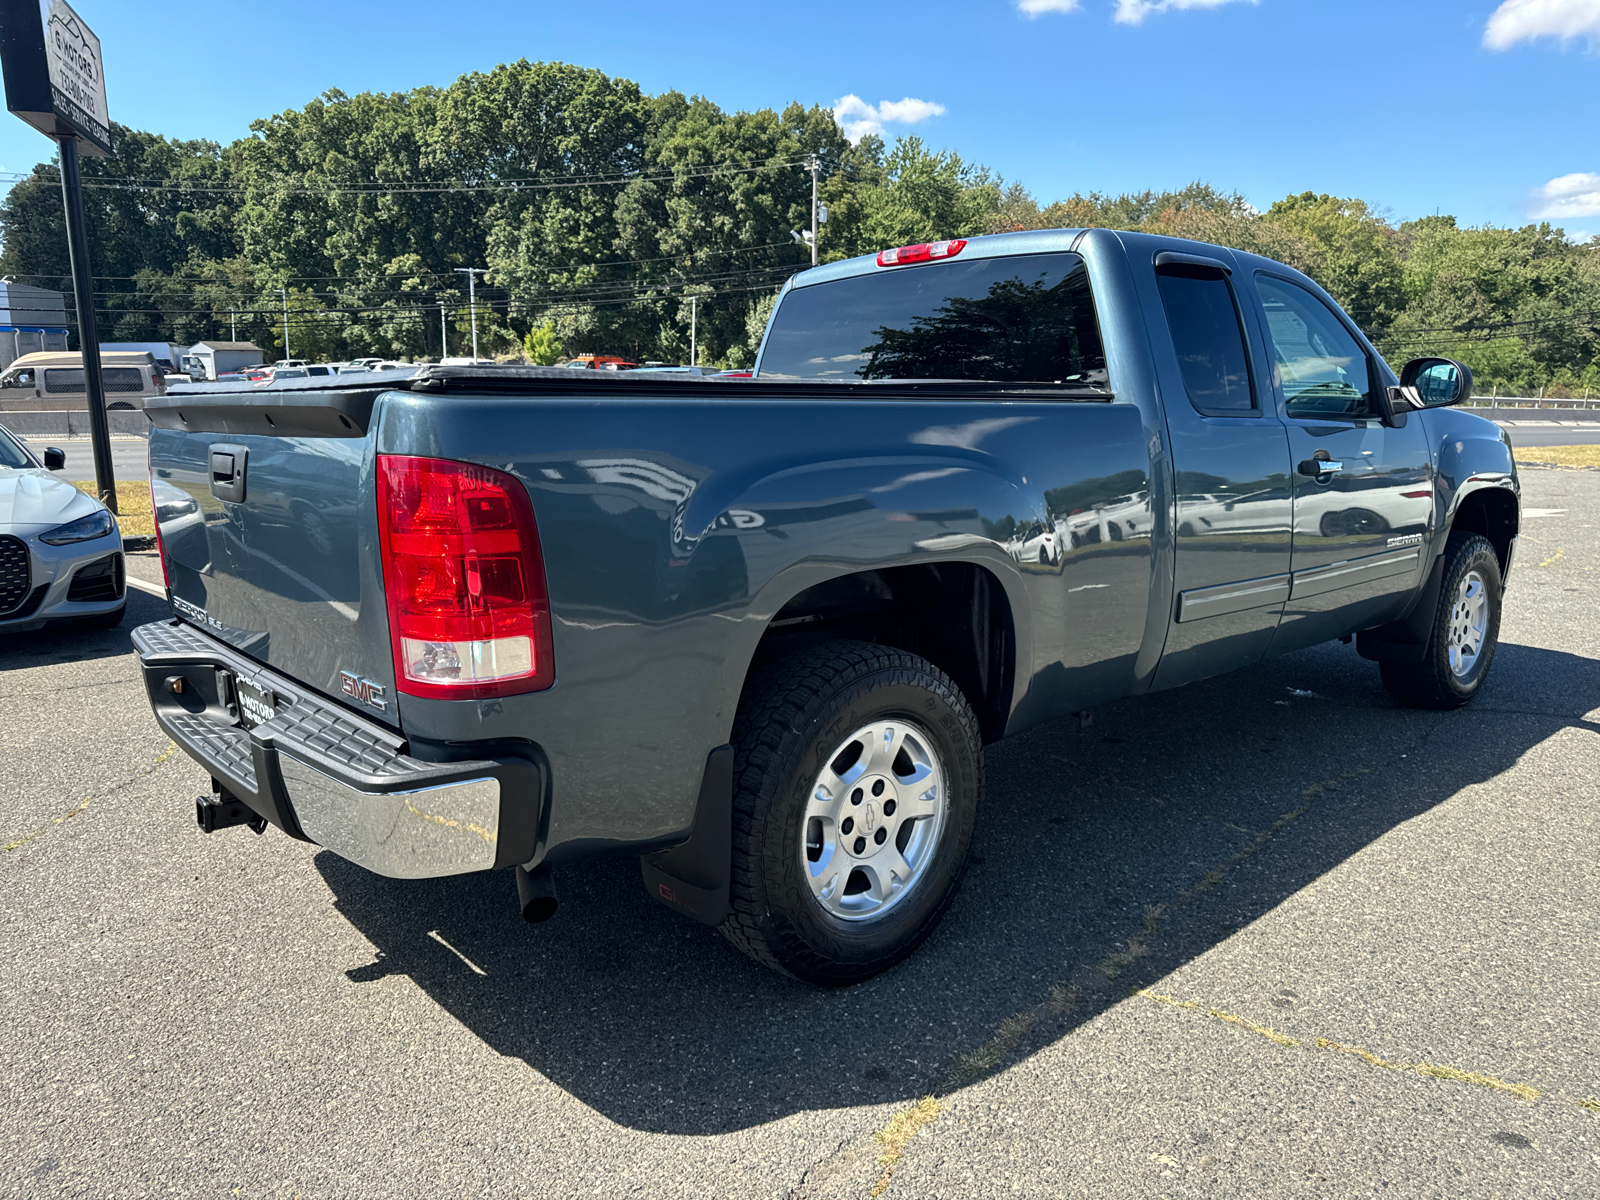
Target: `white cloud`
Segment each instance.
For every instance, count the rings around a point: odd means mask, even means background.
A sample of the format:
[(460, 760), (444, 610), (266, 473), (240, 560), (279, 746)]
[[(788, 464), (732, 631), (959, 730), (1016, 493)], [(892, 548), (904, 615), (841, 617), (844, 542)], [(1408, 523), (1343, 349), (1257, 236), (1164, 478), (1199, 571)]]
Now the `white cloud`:
[[(1233, 0), (1117, 0), (1115, 22), (1135, 25), (1140, 24), (1150, 15), (1176, 10), (1216, 8)], [(1255, 5), (1259, 0), (1247, 0)]]
[(1592, 47), (1600, 48), (1600, 0), (1505, 0), (1491, 16), (1485, 27), (1483, 43), (1488, 49), (1504, 51), (1521, 42), (1553, 36), (1564, 43), (1579, 38), (1587, 38)]
[(945, 113), (944, 106), (934, 102), (907, 97), (897, 101), (884, 101), (876, 105), (869, 104), (853, 93), (837, 100), (833, 108), (833, 115), (847, 138), (853, 143), (870, 134), (883, 135), (887, 123), (914, 124)]
[(1080, 0), (1016, 0), (1016, 6), (1021, 13), (1031, 18), (1035, 18), (1046, 13), (1068, 13), (1078, 10), (1081, 6)]
[(1531, 215), (1537, 219), (1559, 221), (1568, 219), (1600, 216), (1600, 173), (1573, 173), (1553, 179), (1533, 192), (1535, 206)]

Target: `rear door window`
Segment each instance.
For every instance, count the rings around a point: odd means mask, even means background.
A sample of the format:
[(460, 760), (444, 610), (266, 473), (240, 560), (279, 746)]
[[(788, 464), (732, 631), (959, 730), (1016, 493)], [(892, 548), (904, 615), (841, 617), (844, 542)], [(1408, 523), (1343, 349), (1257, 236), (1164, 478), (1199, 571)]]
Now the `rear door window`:
[(1158, 285), (1171, 336), (1189, 400), (1195, 409), (1205, 415), (1248, 416), (1259, 412), (1254, 396), (1240, 311), (1228, 278), (1219, 271), (1206, 272), (1182, 268), (1158, 271)]
[(1106, 361), (1084, 260), (1070, 252), (934, 262), (914, 267), (890, 268), (790, 290), (775, 315), (759, 365), (759, 377), (848, 382), (902, 379), (936, 379), (1015, 383), (1106, 386)]

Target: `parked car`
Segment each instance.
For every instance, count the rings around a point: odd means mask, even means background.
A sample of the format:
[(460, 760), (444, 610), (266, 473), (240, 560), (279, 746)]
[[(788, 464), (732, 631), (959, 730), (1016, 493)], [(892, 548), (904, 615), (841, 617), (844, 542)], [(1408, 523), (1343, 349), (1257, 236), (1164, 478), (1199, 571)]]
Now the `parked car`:
[(579, 355), (562, 365), (567, 369), (582, 369), (631, 370), (639, 365), (622, 357), (598, 355)]
[[(82, 357), (79, 352), (33, 352), (19, 357), (0, 374), (0, 410), (82, 410), (88, 406)], [(166, 394), (167, 380), (148, 352), (101, 352), (101, 374), (107, 410), (142, 409), (148, 399)]]
[[(266, 822), (383, 875), (409, 878), (508, 868), (530, 920), (554, 911), (554, 869), (602, 852), (638, 854), (647, 892), (769, 966), (818, 984), (846, 984), (887, 968), (921, 943), (952, 903), (968, 856), (988, 743), (1117, 698), (1180, 685), (1351, 634), (1399, 703), (1444, 710), (1470, 702), (1489, 676), (1519, 525), (1519, 486), (1508, 439), (1496, 425), (1450, 406), (1471, 392), (1467, 369), (1441, 357), (1412, 360), (1397, 376), (1325, 291), (1288, 266), (1219, 246), (1100, 229), (1031, 232), (910, 246), (797, 274), (782, 289), (751, 380), (587, 371), (434, 366), (409, 379), (287, 380), (278, 394), (219, 389), (152, 404), (152, 476), (217, 513), (159, 521), (174, 617), (133, 632), (158, 723), (215, 781), (196, 813), (204, 828)], [(1267, 498), (1248, 535), (1216, 537), (1176, 526), (1178, 495), (1288, 491), (1291, 522)], [(1334, 518), (1356, 507), (1383, 514), (1383, 527)]]
[(1036, 519), (1026, 522), (1007, 543), (1007, 550), (1016, 561), (1050, 565), (1059, 561), (1059, 554), (1056, 529), (1052, 523)]
[(48, 622), (72, 620), (87, 626), (109, 628), (121, 623), (125, 609), (125, 563), (118, 523), (112, 513), (98, 500), (49, 473), (64, 467), (65, 455), (60, 448), (46, 448), (42, 462), (19, 438), (0, 426), (0, 634), (37, 630)]

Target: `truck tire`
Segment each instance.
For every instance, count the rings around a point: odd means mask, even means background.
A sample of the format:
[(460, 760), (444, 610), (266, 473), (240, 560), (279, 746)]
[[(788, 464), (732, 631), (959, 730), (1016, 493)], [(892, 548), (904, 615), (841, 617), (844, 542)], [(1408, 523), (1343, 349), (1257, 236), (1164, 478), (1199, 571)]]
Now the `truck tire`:
[(735, 722), (733, 837), (729, 916), (719, 928), (735, 946), (770, 967), (814, 985), (839, 986), (866, 979), (905, 958), (933, 931), (954, 898), (966, 864), (982, 782), (981, 738), (977, 719), (964, 696), (945, 673), (915, 654), (869, 643), (839, 640), (819, 643), (770, 663), (745, 690)]
[(1448, 711), (1465, 705), (1477, 694), (1492, 664), (1498, 640), (1503, 587), (1499, 561), (1493, 545), (1481, 535), (1455, 531), (1447, 542), (1442, 581), (1429, 640), (1420, 662), (1381, 661), (1379, 665), (1383, 682), (1390, 695), (1403, 706)]

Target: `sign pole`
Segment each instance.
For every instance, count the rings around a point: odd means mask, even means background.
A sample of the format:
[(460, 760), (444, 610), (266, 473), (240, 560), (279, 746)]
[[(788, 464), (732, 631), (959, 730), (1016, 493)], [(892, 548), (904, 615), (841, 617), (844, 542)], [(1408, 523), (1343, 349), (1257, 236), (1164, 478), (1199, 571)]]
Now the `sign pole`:
[(78, 148), (75, 136), (68, 134), (59, 138), (62, 183), (80, 343), (94, 461), (96, 487), (100, 500), (115, 514), (118, 507), (95, 316), (94, 297), (87, 232), (82, 203)]

